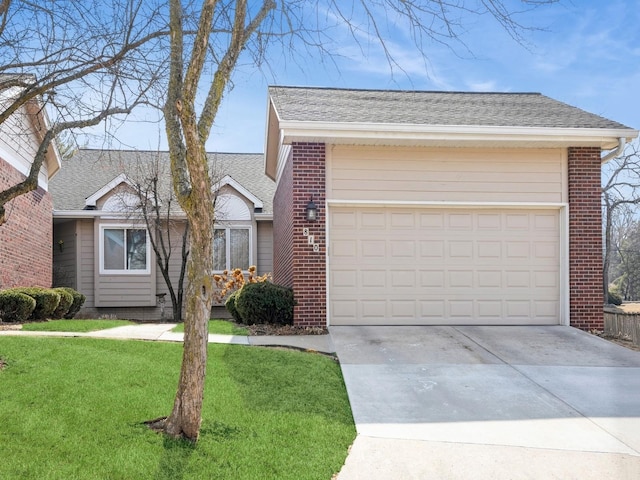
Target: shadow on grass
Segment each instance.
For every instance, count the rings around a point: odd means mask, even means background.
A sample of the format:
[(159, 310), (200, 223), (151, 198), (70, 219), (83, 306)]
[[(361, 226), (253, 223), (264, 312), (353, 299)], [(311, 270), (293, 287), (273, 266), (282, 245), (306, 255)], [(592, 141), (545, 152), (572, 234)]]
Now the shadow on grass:
[(282, 351), (257, 347), (226, 348), (222, 356), (222, 360), (227, 368), (230, 379), (235, 383), (246, 405), (255, 410), (312, 415), (320, 415), (327, 420), (346, 425), (354, 425), (340, 368), (334, 360), (318, 355), (294, 351)]
[(178, 480), (188, 478), (187, 476), (190, 459), (198, 445), (190, 441), (165, 437), (163, 442), (164, 452), (158, 468), (158, 474), (154, 477), (158, 480)]

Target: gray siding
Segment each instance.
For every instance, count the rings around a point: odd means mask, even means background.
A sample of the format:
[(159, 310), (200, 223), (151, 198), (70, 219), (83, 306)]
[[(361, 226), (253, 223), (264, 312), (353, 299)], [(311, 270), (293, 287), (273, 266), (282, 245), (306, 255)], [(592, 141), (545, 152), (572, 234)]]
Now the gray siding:
[(77, 249), (75, 232), (76, 224), (76, 220), (70, 220), (54, 224), (53, 253), (53, 287), (70, 287), (77, 290), (77, 270), (76, 253)]
[(270, 221), (261, 221), (257, 223), (257, 262), (258, 274), (261, 275), (273, 272), (273, 223)]
[(77, 228), (77, 247), (78, 269), (77, 273), (78, 277), (78, 291), (86, 296), (84, 307), (89, 308), (95, 306), (94, 285), (94, 266), (96, 261), (95, 256), (93, 219), (85, 219), (78, 221)]
[(146, 274), (129, 273), (123, 274), (101, 274), (99, 266), (99, 244), (100, 226), (112, 224), (121, 225), (121, 223), (102, 221), (94, 224), (94, 255), (95, 301), (94, 306), (99, 307), (147, 307), (156, 305), (156, 267), (155, 258), (152, 251), (150, 261), (150, 272)]

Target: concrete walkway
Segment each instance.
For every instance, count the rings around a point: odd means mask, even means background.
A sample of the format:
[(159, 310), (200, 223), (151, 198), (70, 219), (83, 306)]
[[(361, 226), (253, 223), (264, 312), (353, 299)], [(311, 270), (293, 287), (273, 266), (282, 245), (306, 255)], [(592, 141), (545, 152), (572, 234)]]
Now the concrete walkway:
[(341, 365), (358, 433), (338, 480), (406, 479), (640, 479), (640, 354), (573, 328), (558, 327), (331, 327), (330, 331)]
[[(171, 331), (177, 324), (161, 323), (163, 324), (142, 324), (128, 325), (99, 331), (82, 333), (76, 332), (50, 332), (40, 331), (36, 332), (17, 330), (0, 330), (0, 336), (21, 336), (80, 337), (114, 339), (128, 339), (154, 341), (183, 342), (184, 333), (176, 333)], [(244, 336), (209, 334), (209, 343), (231, 344), (265, 346), (282, 346), (330, 354), (334, 353), (335, 349), (329, 335), (272, 336)]]

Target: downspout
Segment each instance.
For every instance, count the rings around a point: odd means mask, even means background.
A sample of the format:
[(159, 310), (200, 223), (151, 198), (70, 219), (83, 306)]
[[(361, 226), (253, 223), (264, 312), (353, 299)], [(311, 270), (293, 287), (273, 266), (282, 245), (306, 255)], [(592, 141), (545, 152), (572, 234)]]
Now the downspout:
[(604, 164), (610, 160), (616, 157), (622, 153), (626, 144), (626, 138), (621, 136), (618, 140), (618, 145), (616, 149), (611, 151), (601, 158), (601, 164)]

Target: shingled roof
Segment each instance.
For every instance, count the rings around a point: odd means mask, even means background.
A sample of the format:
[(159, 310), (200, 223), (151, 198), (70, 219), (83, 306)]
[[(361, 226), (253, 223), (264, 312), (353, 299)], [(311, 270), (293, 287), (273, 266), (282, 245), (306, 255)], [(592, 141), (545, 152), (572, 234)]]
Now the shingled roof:
[(271, 86), (269, 92), (280, 121), (433, 125), (486, 126), (560, 128), (585, 128), (626, 129), (626, 126), (553, 99), (539, 93), (493, 93), (368, 90)]
[[(98, 191), (124, 172), (131, 181), (136, 181), (136, 170), (157, 160), (161, 174), (159, 190), (166, 191), (170, 186), (170, 172), (168, 152), (130, 150), (103, 150), (81, 149), (72, 158), (63, 161), (63, 168), (50, 184), (55, 211), (64, 211), (83, 210), (86, 206), (85, 199)], [(208, 153), (212, 177), (216, 181), (228, 175), (263, 202), (263, 213), (272, 214), (272, 202), (275, 185), (264, 173), (264, 156), (260, 154)]]

